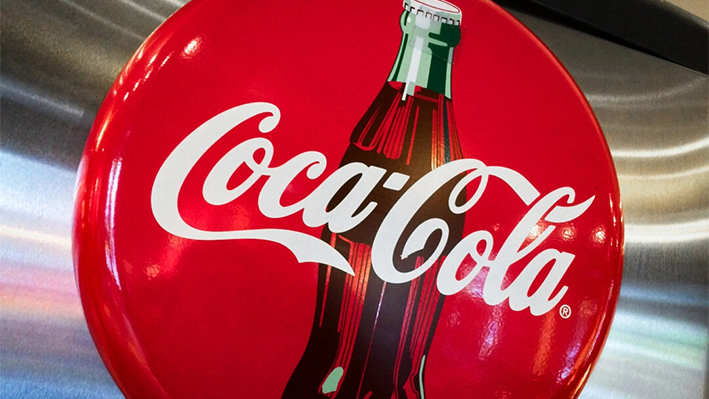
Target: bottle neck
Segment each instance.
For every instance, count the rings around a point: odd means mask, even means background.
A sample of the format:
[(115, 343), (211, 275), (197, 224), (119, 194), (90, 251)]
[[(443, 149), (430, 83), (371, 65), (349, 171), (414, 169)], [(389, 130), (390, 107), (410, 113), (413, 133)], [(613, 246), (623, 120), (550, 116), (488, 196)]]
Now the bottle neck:
[(453, 55), (453, 49), (460, 40), (460, 26), (435, 21), (422, 15), (417, 15), (408, 11), (404, 11), (399, 22), (403, 33), (399, 52), (395, 63), (389, 76), (388, 81), (405, 83), (403, 101), (408, 94), (413, 96), (416, 86), (425, 88), (451, 98), (451, 78)]

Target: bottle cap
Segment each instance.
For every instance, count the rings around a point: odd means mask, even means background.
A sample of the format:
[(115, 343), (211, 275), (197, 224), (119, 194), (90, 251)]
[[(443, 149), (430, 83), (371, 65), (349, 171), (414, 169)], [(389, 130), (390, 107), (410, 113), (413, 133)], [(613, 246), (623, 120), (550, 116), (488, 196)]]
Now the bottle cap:
[(404, 0), (404, 9), (416, 15), (421, 15), (432, 20), (453, 25), (460, 25), (462, 14), (460, 8), (444, 0)]

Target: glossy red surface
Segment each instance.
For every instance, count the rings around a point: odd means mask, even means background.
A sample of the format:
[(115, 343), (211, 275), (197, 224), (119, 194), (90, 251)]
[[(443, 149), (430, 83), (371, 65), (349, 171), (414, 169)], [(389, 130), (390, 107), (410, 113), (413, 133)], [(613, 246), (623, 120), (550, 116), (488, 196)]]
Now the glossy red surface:
[[(260, 101), (276, 104), (282, 114), (279, 125), (267, 136), (274, 146), (273, 165), (278, 165), (305, 151), (320, 151), (329, 161), (323, 177), (333, 172), (347, 147), (350, 133), (387, 78), (401, 39), (398, 21), (400, 2), (309, 2), (307, 7), (295, 2), (212, 0), (194, 0), (172, 17), (147, 40), (119, 76), (101, 108), (82, 158), (76, 203), (74, 253), (78, 282), (87, 321), (101, 356), (121, 390), (130, 398), (279, 398), (305, 348), (314, 314), (318, 267), (311, 263), (299, 264), (291, 252), (276, 243), (256, 240), (198, 241), (169, 234), (154, 219), (150, 199), (154, 180), (165, 159), (186, 136), (216, 114), (238, 105)], [(453, 71), (453, 104), (464, 157), (519, 171), (543, 195), (566, 185), (576, 190), (576, 203), (595, 196), (592, 206), (579, 217), (557, 228), (538, 250), (553, 248), (576, 255), (561, 284), (569, 287), (560, 304), (541, 316), (511, 309), (507, 301), (491, 307), (482, 300), (486, 268), (464, 290), (446, 299), (426, 365), (426, 398), (569, 398), (577, 396), (602, 348), (611, 323), (622, 272), (623, 229), (616, 176), (603, 135), (583, 95), (551, 53), (516, 20), (489, 1), (457, 1), (463, 12), (461, 43), (456, 47)], [(202, 197), (202, 184), (215, 163), (234, 146), (248, 138), (259, 137), (256, 118), (237, 127), (206, 152), (186, 179), (177, 204), (186, 222), (198, 228), (213, 230), (279, 228), (319, 236), (321, 228), (304, 226), (300, 213), (280, 219), (265, 218), (256, 204), (261, 182), (234, 202), (214, 207)], [(466, 215), (465, 234), (484, 229), (493, 235), (497, 249), (528, 209), (507, 186), (491, 182), (481, 199)], [(309, 194), (321, 180), (302, 179), (290, 186), (283, 200), (290, 203)], [(511, 266), (504, 284), (511, 283), (529, 261), (523, 260)]]

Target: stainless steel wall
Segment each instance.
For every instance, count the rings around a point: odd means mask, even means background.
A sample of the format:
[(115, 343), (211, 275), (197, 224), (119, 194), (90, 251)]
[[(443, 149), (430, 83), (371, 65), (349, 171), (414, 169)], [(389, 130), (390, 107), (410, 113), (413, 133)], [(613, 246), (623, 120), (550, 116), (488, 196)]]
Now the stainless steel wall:
[[(0, 254), (0, 393), (7, 398), (122, 398), (100, 361), (85, 325), (75, 285), (70, 249), (71, 212), (75, 173), (86, 136), (99, 105), (123, 65), (149, 33), (185, 2), (176, 0), (0, 0), (1, 24)], [(517, 16), (552, 49), (576, 80), (588, 98), (606, 134), (619, 173), (627, 233), (625, 271), (618, 311), (605, 349), (581, 399), (701, 399), (707, 394), (709, 299), (709, 77), (673, 64), (518, 12)]]

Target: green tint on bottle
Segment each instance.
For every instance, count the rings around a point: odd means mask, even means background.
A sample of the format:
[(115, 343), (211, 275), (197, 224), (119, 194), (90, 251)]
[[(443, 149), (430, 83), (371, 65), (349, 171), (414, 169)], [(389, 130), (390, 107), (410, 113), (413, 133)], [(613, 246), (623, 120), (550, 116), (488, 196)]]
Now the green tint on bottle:
[(441, 22), (425, 16), (425, 12), (412, 12), (407, 10), (402, 13), (400, 20), (400, 24), (403, 34), (400, 49), (395, 63), (389, 76), (388, 80), (394, 82), (400, 82), (405, 84), (405, 96), (412, 95), (416, 86), (428, 89), (451, 98), (451, 75), (453, 59), (453, 48), (460, 42), (460, 25)]

